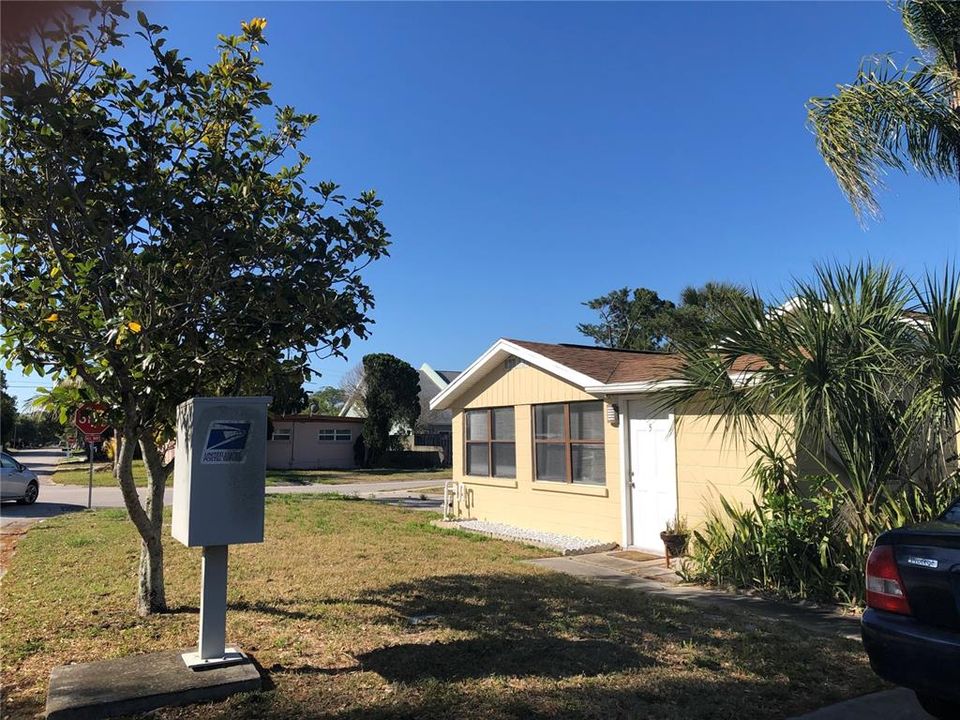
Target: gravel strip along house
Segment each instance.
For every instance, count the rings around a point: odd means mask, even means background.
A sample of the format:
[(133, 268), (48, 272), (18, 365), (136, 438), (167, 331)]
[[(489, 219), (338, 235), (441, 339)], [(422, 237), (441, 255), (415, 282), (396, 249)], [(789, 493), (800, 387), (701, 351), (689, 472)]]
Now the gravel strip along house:
[[(744, 476), (752, 461), (748, 442), (725, 441), (715, 415), (700, 415), (694, 407), (659, 409), (651, 393), (670, 385), (679, 359), (667, 353), (614, 350), (587, 346), (500, 339), (432, 400), (431, 409), (449, 409), (453, 415), (453, 479), (465, 485), (461, 516), (538, 531), (616, 543), (623, 547), (663, 553), (659, 535), (668, 521), (682, 515), (693, 527), (704, 519), (707, 507), (721, 496), (740, 502), (750, 501), (752, 486)], [(731, 371), (741, 377), (750, 372), (749, 358)]]

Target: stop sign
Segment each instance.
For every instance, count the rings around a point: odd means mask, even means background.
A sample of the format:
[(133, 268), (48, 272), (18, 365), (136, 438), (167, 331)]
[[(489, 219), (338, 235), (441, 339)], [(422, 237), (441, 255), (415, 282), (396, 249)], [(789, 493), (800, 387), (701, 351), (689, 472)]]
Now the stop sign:
[(105, 415), (107, 408), (104, 404), (100, 403), (87, 402), (80, 406), (76, 411), (74, 419), (74, 425), (83, 433), (88, 436), (98, 436), (108, 429), (109, 424), (106, 420)]

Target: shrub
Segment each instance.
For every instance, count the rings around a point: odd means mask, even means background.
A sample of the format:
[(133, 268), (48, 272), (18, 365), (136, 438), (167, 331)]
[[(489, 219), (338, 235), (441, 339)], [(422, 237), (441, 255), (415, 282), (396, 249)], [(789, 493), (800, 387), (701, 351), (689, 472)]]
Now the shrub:
[(803, 492), (793, 488), (781, 493), (761, 493), (749, 507), (739, 507), (721, 497), (719, 507), (710, 511), (703, 527), (694, 532), (689, 556), (683, 566), (684, 579), (707, 584), (759, 590), (789, 598), (799, 598), (861, 606), (865, 596), (863, 570), (875, 537), (886, 529), (913, 522), (920, 522), (937, 517), (960, 495), (960, 478), (956, 474), (939, 486), (933, 496), (912, 483), (896, 491), (887, 490), (878, 504), (866, 531), (857, 530), (858, 524), (850, 522), (849, 490), (836, 475), (803, 478)]

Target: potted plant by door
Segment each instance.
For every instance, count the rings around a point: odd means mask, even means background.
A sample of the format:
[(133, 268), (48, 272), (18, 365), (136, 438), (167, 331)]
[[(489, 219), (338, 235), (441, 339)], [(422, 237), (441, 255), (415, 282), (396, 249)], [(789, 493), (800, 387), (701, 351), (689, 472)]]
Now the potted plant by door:
[(689, 532), (685, 518), (677, 517), (667, 522), (665, 530), (660, 533), (660, 537), (664, 544), (667, 567), (670, 567), (671, 558), (681, 556), (686, 553), (689, 537)]

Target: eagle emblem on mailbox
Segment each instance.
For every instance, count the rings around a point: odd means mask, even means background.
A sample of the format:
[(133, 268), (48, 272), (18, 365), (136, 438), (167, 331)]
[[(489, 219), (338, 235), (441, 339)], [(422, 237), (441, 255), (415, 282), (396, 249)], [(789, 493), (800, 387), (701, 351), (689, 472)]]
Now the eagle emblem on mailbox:
[(242, 463), (245, 458), (245, 451), (250, 429), (250, 421), (214, 421), (210, 424), (201, 460), (205, 464)]

